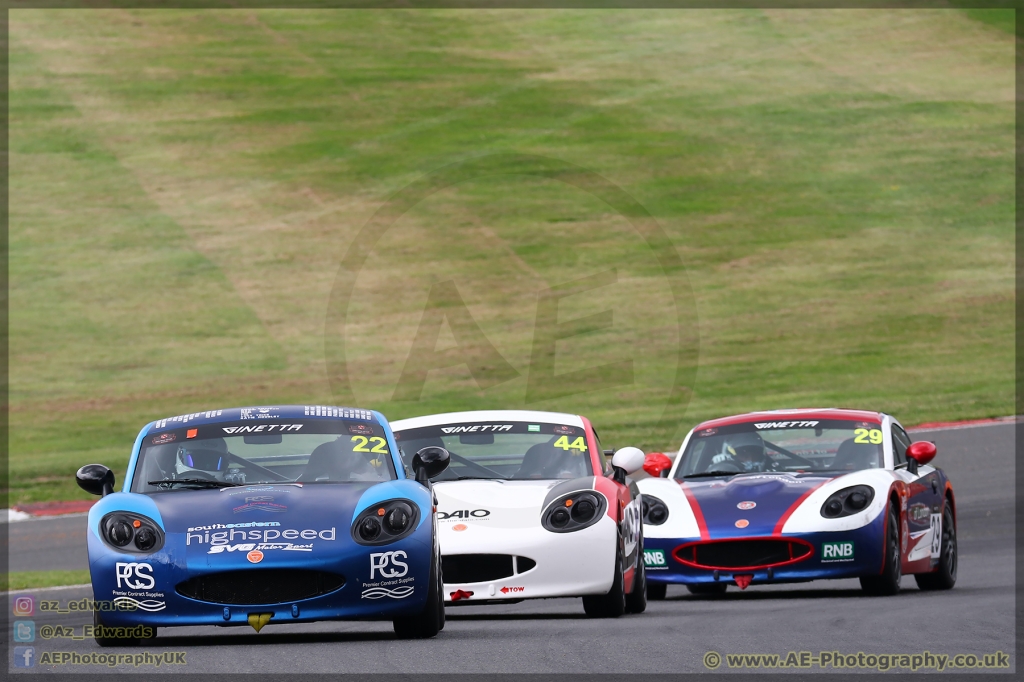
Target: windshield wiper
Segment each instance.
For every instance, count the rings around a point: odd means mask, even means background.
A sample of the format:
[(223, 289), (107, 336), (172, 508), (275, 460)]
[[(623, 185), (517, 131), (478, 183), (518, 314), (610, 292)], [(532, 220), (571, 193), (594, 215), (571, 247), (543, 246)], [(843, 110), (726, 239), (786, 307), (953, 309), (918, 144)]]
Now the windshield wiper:
[(186, 478), (181, 479), (172, 479), (156, 481), (149, 481), (147, 484), (157, 486), (172, 486), (176, 484), (194, 485), (204, 488), (215, 488), (234, 487), (247, 484), (242, 484), (222, 481), (202, 479)]
[(706, 471), (704, 472), (687, 475), (683, 477), (684, 479), (704, 477), (717, 476), (734, 476), (741, 472), (715, 471)]

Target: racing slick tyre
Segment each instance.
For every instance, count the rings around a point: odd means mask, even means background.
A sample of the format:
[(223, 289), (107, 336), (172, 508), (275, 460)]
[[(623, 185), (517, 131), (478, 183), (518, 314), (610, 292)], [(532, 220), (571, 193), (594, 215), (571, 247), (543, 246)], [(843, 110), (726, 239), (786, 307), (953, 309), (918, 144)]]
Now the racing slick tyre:
[(950, 589), (955, 585), (957, 574), (957, 541), (955, 523), (950, 503), (947, 499), (943, 515), (942, 522), (941, 553), (937, 569), (931, 573), (913, 575), (920, 590), (945, 590)]
[(687, 590), (693, 595), (704, 596), (719, 596), (725, 594), (728, 588), (727, 583), (707, 583), (701, 584), (686, 585)]
[(901, 551), (898, 516), (894, 505), (890, 505), (885, 532), (885, 560), (881, 574), (860, 577), (860, 582), (863, 590), (868, 594), (882, 596), (893, 595), (899, 592), (901, 577)]
[(393, 621), (394, 631), (399, 639), (424, 639), (436, 636), (443, 627), (444, 615), (443, 589), (440, 584), (440, 574), (438, 562), (434, 561), (431, 568), (430, 581), (426, 605), (419, 615), (398, 618)]
[(647, 597), (648, 601), (658, 601), (666, 599), (667, 589), (667, 585), (663, 583), (653, 583), (647, 582)]
[(637, 566), (634, 578), (632, 591), (626, 597), (626, 602), (625, 609), (626, 613), (640, 614), (646, 610), (647, 604), (647, 582), (642, 549), (638, 554)]
[(583, 604), (585, 612), (588, 616), (596, 618), (618, 618), (626, 612), (626, 597), (624, 586), (621, 552), (617, 550), (612, 588), (606, 595), (591, 595), (583, 597)]
[[(144, 638), (107, 637), (99, 635), (98, 630), (94, 630), (94, 638), (98, 646), (103, 647), (120, 646), (124, 647), (137, 646), (150, 642), (157, 635), (157, 628), (153, 626), (146, 626), (152, 631), (151, 637)], [(104, 626), (99, 610), (94, 609), (93, 616), (93, 622), (94, 628), (100, 628)]]

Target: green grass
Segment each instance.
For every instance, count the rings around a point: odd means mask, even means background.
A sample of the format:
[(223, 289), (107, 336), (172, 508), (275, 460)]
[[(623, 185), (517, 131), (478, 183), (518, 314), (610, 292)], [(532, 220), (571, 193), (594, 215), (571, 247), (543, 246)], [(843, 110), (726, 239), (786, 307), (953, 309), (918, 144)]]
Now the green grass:
[(2, 583), (4, 590), (17, 590), (34, 589), (60, 586), (86, 584), (90, 582), (90, 574), (88, 569), (81, 570), (62, 570), (15, 572), (5, 574)]
[[(1014, 413), (1014, 37), (959, 10), (496, 11), (11, 11), (10, 16), (10, 214), (11, 502), (83, 497), (72, 481), (77, 466), (96, 461), (112, 465), (120, 481), (134, 436), (151, 419), (219, 406), (276, 403), (358, 403), (397, 418), (450, 409), (526, 407), (534, 345), (539, 296), (548, 288), (615, 270), (615, 282), (564, 299), (556, 312), (559, 323), (612, 310), (611, 328), (592, 318), (554, 346), (556, 375), (532, 407), (582, 412), (593, 418), (606, 444), (670, 450), (699, 419), (754, 409), (831, 405), (889, 410), (907, 423)], [(474, 323), (452, 314), (437, 339), (439, 351), (484, 334), (506, 364), (479, 348), (457, 352), (460, 364), (426, 373), (419, 401), (394, 399), (431, 287), (452, 279)], [(461, 178), (398, 214), (388, 198), (424, 178)], [(650, 224), (601, 178), (636, 198), (667, 235), (653, 250), (639, 235)], [(632, 359), (632, 381), (608, 382), (613, 373), (587, 370)], [(339, 267), (352, 244), (369, 252), (357, 276)], [(380, 208), (395, 223), (355, 239)], [(351, 283), (351, 306), (331, 293)], [(349, 390), (337, 378), (346, 358)], [(673, 247), (683, 265), (663, 260)], [(672, 392), (677, 360), (682, 390)]]

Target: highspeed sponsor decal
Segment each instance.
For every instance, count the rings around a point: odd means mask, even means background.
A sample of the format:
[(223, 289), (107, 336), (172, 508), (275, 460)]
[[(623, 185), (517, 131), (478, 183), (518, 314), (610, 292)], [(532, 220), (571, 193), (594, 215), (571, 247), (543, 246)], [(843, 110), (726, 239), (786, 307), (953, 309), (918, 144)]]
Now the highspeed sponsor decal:
[(248, 524), (244, 523), (234, 524), (216, 524), (212, 526), (202, 526), (189, 528), (186, 534), (186, 545), (202, 545), (223, 546), (250, 541), (261, 543), (269, 543), (280, 538), (282, 540), (315, 540), (334, 541), (336, 537), (336, 527), (321, 530), (311, 529), (300, 530), (292, 529), (263, 528), (267, 526), (281, 527), (279, 522), (254, 522)]
[(820, 422), (816, 420), (811, 421), (779, 421), (756, 423), (754, 425), (757, 430), (773, 429), (804, 428), (813, 428)]
[(211, 545), (207, 554), (216, 554), (236, 552), (241, 553), (247, 553), (254, 550), (265, 551), (272, 550), (295, 551), (312, 552), (314, 543), (302, 544), (286, 543), (248, 543), (221, 545)]
[(506, 425), (476, 425), (454, 426), (442, 427), (441, 431), (446, 434), (470, 433), (479, 432), (502, 432), (512, 430), (513, 425), (508, 424)]

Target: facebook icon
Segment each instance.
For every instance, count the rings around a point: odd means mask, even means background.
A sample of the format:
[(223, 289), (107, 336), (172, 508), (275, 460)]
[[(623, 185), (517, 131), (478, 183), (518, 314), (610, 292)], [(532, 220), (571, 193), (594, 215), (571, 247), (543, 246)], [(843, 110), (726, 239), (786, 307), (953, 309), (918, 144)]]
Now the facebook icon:
[(34, 647), (14, 647), (14, 667), (21, 668), (29, 668), (34, 667)]

